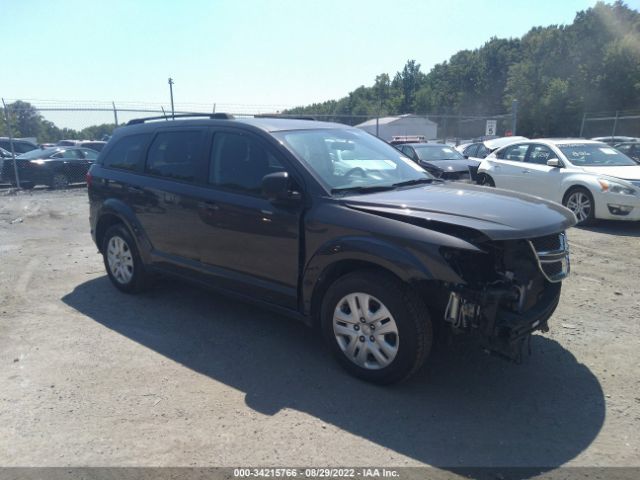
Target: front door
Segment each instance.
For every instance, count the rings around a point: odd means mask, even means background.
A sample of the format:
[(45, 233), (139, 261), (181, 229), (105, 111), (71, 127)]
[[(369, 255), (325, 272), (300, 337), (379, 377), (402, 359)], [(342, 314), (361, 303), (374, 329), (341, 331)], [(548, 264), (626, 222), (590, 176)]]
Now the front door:
[(226, 129), (215, 131), (209, 155), (206, 193), (201, 198), (198, 208), (203, 234), (198, 240), (202, 261), (215, 271), (228, 287), (269, 302), (296, 309), (299, 269), (299, 256), (301, 204), (288, 205), (274, 204), (262, 196), (261, 187), (263, 177), (270, 173), (286, 170), (286, 162), (274, 148), (258, 137), (240, 130)]

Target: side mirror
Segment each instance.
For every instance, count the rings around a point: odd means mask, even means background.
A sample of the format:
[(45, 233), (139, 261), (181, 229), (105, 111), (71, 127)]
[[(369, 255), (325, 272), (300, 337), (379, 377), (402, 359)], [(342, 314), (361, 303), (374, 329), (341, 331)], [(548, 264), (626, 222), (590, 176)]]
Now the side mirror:
[(552, 159), (548, 159), (546, 163), (547, 165), (547, 166), (559, 168), (561, 166), (560, 163), (559, 159), (555, 158), (550, 158)]
[(261, 183), (263, 195), (270, 201), (290, 202), (299, 200), (301, 196), (299, 192), (291, 191), (291, 180), (288, 173), (283, 171), (280, 171), (264, 176)]

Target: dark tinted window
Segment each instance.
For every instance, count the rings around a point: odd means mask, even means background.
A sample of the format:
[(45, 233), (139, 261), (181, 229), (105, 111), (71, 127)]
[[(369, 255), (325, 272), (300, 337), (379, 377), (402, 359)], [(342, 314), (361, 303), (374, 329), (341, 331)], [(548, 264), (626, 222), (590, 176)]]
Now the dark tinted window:
[(492, 152), (483, 144), (478, 145), (478, 150), (476, 154), (476, 158), (484, 158)]
[[(13, 140), (13, 146), (15, 154), (18, 155), (31, 151), (38, 148), (29, 143), (17, 140)], [(11, 142), (8, 140), (4, 140), (0, 143), (0, 147), (10, 152), (11, 152)]]
[(229, 133), (215, 133), (209, 171), (209, 184), (255, 194), (261, 193), (261, 185), (263, 177), (270, 173), (283, 170), (282, 164), (266, 149), (254, 140), (244, 135)]
[(52, 156), (52, 158), (74, 159), (80, 159), (84, 158), (80, 150), (74, 149), (70, 149), (72, 150), (65, 150), (57, 153)]
[(143, 155), (145, 147), (152, 134), (139, 134), (137, 135), (132, 135), (119, 139), (103, 160), (102, 164), (106, 167), (129, 170), (140, 170), (141, 168)]
[(531, 149), (527, 158), (527, 163), (533, 163), (537, 164), (546, 165), (548, 159), (556, 158), (551, 149), (544, 145), (532, 145)]
[(91, 149), (85, 148), (87, 149), (82, 149), (82, 151), (86, 159), (91, 160), (96, 160), (98, 156), (98, 152)]
[(185, 130), (159, 133), (153, 142), (149, 151), (146, 167), (146, 171), (154, 175), (186, 181), (194, 181), (196, 174), (198, 161), (201, 149), (202, 131), (196, 130)]
[(474, 144), (470, 145), (464, 149), (463, 154), (467, 156), (474, 157), (476, 156), (477, 148), (478, 148), (478, 144)]

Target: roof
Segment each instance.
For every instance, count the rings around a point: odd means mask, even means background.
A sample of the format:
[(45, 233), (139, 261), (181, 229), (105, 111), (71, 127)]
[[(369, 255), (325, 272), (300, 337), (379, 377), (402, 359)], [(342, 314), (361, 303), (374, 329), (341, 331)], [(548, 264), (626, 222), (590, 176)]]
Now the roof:
[(601, 144), (604, 142), (593, 140), (589, 140), (581, 138), (540, 138), (530, 141), (545, 142), (556, 145), (571, 144)]
[(153, 130), (159, 127), (170, 126), (199, 126), (208, 125), (213, 126), (234, 125), (243, 124), (269, 132), (296, 130), (327, 129), (340, 128), (340, 129), (353, 128), (345, 124), (308, 120), (266, 117), (262, 118), (246, 117), (237, 117), (229, 119), (190, 118), (171, 120), (159, 120), (137, 123), (130, 125), (126, 125), (117, 131), (131, 131), (134, 129), (142, 131)]
[(425, 116), (421, 116), (413, 114), (402, 114), (404, 115), (382, 117), (371, 119), (356, 125), (357, 128), (368, 126), (383, 125), (393, 123), (397, 121), (406, 119), (410, 118), (421, 119), (426, 123), (435, 124), (435, 122), (431, 121)]

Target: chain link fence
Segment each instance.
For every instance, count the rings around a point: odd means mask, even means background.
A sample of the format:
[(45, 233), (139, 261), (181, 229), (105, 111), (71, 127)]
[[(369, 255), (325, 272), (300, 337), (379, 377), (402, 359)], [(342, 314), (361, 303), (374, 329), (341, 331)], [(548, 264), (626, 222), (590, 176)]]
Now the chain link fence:
[(184, 103), (176, 104), (174, 113), (165, 105), (161, 103), (56, 101), (3, 99), (0, 121), (0, 186), (28, 188), (39, 187), (62, 188), (75, 183), (82, 183), (88, 169), (99, 151), (115, 130), (135, 118), (156, 116), (170, 120), (173, 114), (196, 114), (229, 113), (237, 117), (250, 117), (256, 115), (276, 115), (284, 117), (303, 117), (358, 126), (388, 141), (394, 136), (422, 136), (426, 140), (444, 142), (455, 145), (488, 136), (499, 136), (512, 133), (513, 119), (511, 114), (485, 114), (463, 115), (432, 114), (410, 115), (360, 115), (333, 113), (286, 114), (292, 107), (285, 105), (252, 105)]
[(580, 131), (580, 136), (585, 138), (602, 137), (631, 137), (636, 138), (640, 137), (640, 110), (628, 110), (626, 111), (605, 112), (591, 113), (585, 113), (582, 120)]

